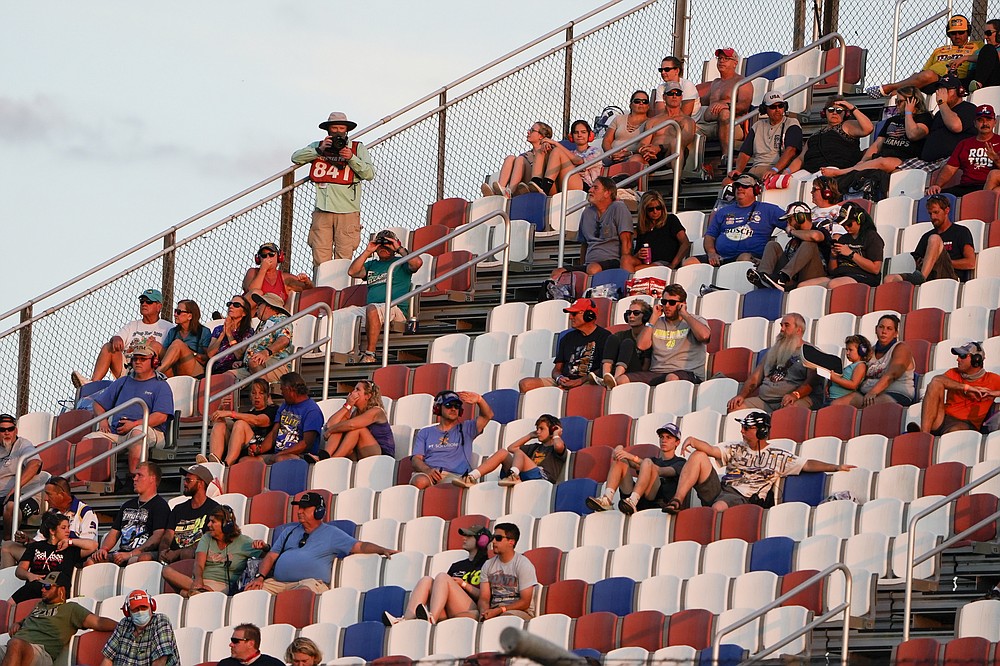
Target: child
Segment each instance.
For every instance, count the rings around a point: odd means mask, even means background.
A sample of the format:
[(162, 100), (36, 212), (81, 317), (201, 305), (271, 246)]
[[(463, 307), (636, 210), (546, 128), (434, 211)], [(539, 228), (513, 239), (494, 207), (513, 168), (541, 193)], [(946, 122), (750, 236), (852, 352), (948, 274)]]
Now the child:
[[(600, 154), (601, 150), (595, 146), (591, 146), (590, 142), (594, 137), (594, 133), (587, 121), (578, 119), (571, 124), (570, 138), (576, 145), (575, 150), (571, 151), (572, 155), (571, 160), (576, 167)], [(583, 183), (583, 189), (588, 192), (595, 179), (601, 175), (602, 165), (600, 161), (580, 173)]]
[(867, 368), (866, 363), (870, 360), (872, 353), (871, 344), (864, 335), (853, 335), (845, 338), (846, 353), (847, 359), (852, 362), (843, 368), (843, 374), (831, 373), (829, 388), (829, 397), (831, 401), (857, 391), (865, 378)]
[[(500, 486), (513, 486), (523, 480), (543, 479), (555, 484), (561, 474), (566, 458), (566, 447), (561, 437), (562, 428), (560, 418), (544, 413), (536, 422), (534, 431), (520, 438), (491, 456), (477, 467), (460, 479), (453, 479), (451, 483), (462, 488), (471, 488), (487, 474), (502, 466)], [(538, 442), (531, 444), (526, 444), (534, 437)]]

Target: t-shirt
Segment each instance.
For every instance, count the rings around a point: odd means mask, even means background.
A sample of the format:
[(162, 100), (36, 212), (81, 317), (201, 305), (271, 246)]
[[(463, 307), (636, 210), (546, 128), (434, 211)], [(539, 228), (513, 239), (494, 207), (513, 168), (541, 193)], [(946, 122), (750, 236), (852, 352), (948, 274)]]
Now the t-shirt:
[[(794, 353), (785, 363), (778, 365), (765, 365), (763, 379), (758, 391), (758, 396), (766, 402), (771, 403), (781, 402), (782, 398), (804, 384), (808, 376), (809, 371), (803, 364), (799, 353)], [(769, 364), (769, 360), (766, 355), (762, 363)]]
[(770, 491), (776, 488), (780, 478), (790, 475), (797, 475), (802, 471), (805, 461), (786, 450), (768, 445), (759, 452), (753, 450), (744, 442), (733, 442), (721, 445), (722, 462), (726, 467), (726, 472), (722, 479), (722, 483), (746, 498), (755, 497), (765, 499)]
[(211, 332), (206, 326), (200, 326), (198, 333), (192, 332), (186, 335), (181, 335), (179, 326), (174, 326), (168, 332), (164, 339), (163, 346), (165, 351), (175, 340), (180, 339), (191, 350), (197, 354), (206, 354), (212, 337)]
[(170, 548), (174, 550), (196, 547), (207, 523), (207, 516), (220, 507), (212, 498), (206, 498), (205, 502), (196, 509), (192, 507), (192, 500), (186, 501), (172, 508), (166, 529), (174, 530), (174, 538)]
[(128, 323), (114, 336), (121, 338), (124, 343), (124, 350), (127, 354), (136, 346), (145, 345), (149, 342), (156, 342), (162, 345), (163, 341), (169, 330), (173, 327), (172, 323), (163, 319), (158, 319), (154, 324), (146, 324), (140, 319)]
[(652, 262), (671, 262), (675, 259), (680, 246), (678, 235), (685, 230), (679, 219), (672, 213), (668, 213), (664, 225), (639, 235), (636, 240), (636, 249), (642, 248), (644, 243), (650, 246)]
[(154, 531), (167, 528), (171, 512), (168, 504), (163, 497), (156, 495), (146, 502), (140, 503), (138, 498), (133, 498), (125, 502), (115, 518), (112, 527), (121, 533), (118, 551), (131, 551), (142, 547)]
[(330, 585), (333, 558), (343, 558), (349, 555), (357, 540), (333, 525), (323, 522), (305, 538), (305, 544), (299, 545), (307, 534), (300, 524), (286, 531), (279, 547), (279, 555), (274, 567), (273, 577), (280, 582), (292, 582), (313, 578)]
[[(975, 185), (980, 187), (985, 184), (988, 175), (996, 166), (987, 153), (986, 143), (975, 137), (970, 137), (959, 142), (948, 161), (948, 165), (962, 170), (962, 176), (959, 184), (964, 186)], [(1000, 136), (994, 134), (988, 141), (994, 151), (1000, 150)]]
[[(692, 332), (689, 324), (681, 316), (674, 322), (669, 321), (664, 316), (653, 323), (652, 340), (652, 359), (649, 371), (660, 373), (668, 373), (676, 371), (688, 371), (703, 379), (706, 357), (706, 344), (697, 340)], [(697, 315), (690, 315), (696, 320), (707, 327), (707, 320)]]
[(274, 404), (268, 404), (263, 410), (251, 409), (248, 413), (255, 416), (264, 415), (268, 416), (268, 425), (263, 427), (251, 426), (251, 429), (255, 436), (261, 438), (265, 437), (271, 430), (275, 421), (278, 409), (278, 406)]
[(784, 214), (784, 210), (773, 204), (758, 201), (746, 207), (741, 207), (734, 203), (714, 211), (704, 235), (714, 237), (717, 253), (725, 259), (731, 259), (745, 252), (757, 257), (762, 256), (764, 248), (771, 237), (775, 227), (785, 229), (787, 225), (787, 220), (780, 219)]
[(811, 218), (815, 228), (822, 224), (834, 221), (838, 219), (841, 207), (840, 204), (836, 204), (826, 207), (814, 207), (811, 211)]
[[(917, 246), (912, 254), (915, 258), (925, 256), (929, 239), (932, 235), (936, 234), (940, 236), (945, 250), (953, 262), (963, 258), (965, 246), (975, 246), (971, 234), (966, 227), (953, 222), (945, 231), (939, 233), (933, 228), (924, 234), (918, 242)], [(955, 269), (960, 281), (966, 281), (971, 277), (972, 271)]]
[(497, 608), (501, 606), (508, 606), (520, 600), (520, 592), (537, 584), (537, 579), (534, 566), (525, 556), (516, 552), (509, 562), (503, 563), (497, 555), (489, 560), (482, 566), (481, 577), (490, 584), (490, 608)]
[(742, 145), (740, 152), (754, 158), (754, 164), (772, 165), (776, 164), (782, 153), (786, 148), (793, 147), (800, 153), (802, 148), (803, 138), (801, 127), (795, 118), (785, 117), (781, 122), (773, 126), (768, 118), (760, 119), (752, 125), (748, 134)]
[(66, 602), (58, 604), (50, 604), (42, 601), (37, 603), (23, 623), (21, 629), (15, 633), (14, 637), (42, 647), (55, 661), (68, 645), (72, 636), (83, 626), (83, 622), (90, 613), (86, 608), (74, 602)]
[(481, 568), (486, 559), (477, 557), (475, 560), (464, 558), (452, 564), (447, 571), (448, 575), (452, 577), (460, 577), (468, 584), (478, 587), (481, 580)]
[[(70, 519), (70, 538), (77, 538), (96, 541), (98, 537), (98, 520), (94, 511), (78, 498), (73, 497), (69, 507), (62, 513)], [(44, 537), (39, 529), (33, 540), (37, 542), (44, 541)]]
[(616, 149), (631, 147), (632, 150), (637, 150), (638, 144), (633, 138), (647, 129), (645, 121), (630, 132), (628, 128), (628, 113), (616, 115), (609, 126), (609, 133), (614, 129), (614, 140), (611, 146)]
[[(388, 260), (380, 260), (376, 259), (368, 261), (364, 264), (366, 275), (365, 279), (368, 286), (367, 293), (367, 304), (385, 303), (386, 297), (386, 279), (390, 265), (400, 257), (394, 257)], [(412, 289), (412, 276), (415, 271), (411, 269), (408, 262), (404, 262), (393, 269), (391, 293), (393, 299), (403, 295)], [(398, 306), (406, 317), (409, 313), (409, 301), (399, 302)]]
[(20, 436), (14, 441), (9, 451), (0, 443), (0, 498), (5, 498), (10, 495), (14, 487), (14, 481), (17, 467), (16, 463), (22, 456), (27, 455), (21, 466), (23, 471), (30, 462), (41, 460), (40, 456), (34, 452), (35, 444)]
[[(53, 571), (60, 571), (72, 577), (74, 568), (82, 566), (83, 561), (80, 549), (74, 545), (61, 550), (57, 550), (57, 544), (51, 544), (46, 541), (36, 541), (28, 544), (19, 561), (28, 563), (28, 571), (33, 574), (44, 576)], [(27, 581), (22, 587), (13, 593), (11, 597), (16, 604), (23, 601), (42, 597), (41, 580)]]
[[(118, 379), (110, 386), (93, 397), (106, 411), (137, 397), (143, 400), (148, 407), (150, 413), (158, 413), (173, 416), (174, 408), (172, 392), (168, 383), (157, 375), (145, 380), (139, 380), (129, 374)], [(112, 430), (116, 432), (122, 421), (142, 421), (143, 409), (136, 403), (113, 415)], [(166, 433), (167, 421), (154, 428)]]
[[(922, 68), (924, 70), (930, 70), (936, 63), (949, 62), (960, 57), (971, 55), (983, 47), (983, 43), (974, 40), (970, 40), (961, 46), (957, 46), (950, 44), (934, 49)], [(960, 79), (964, 79), (968, 78), (971, 63), (967, 60), (958, 65), (956, 69), (956, 74)]]
[(314, 454), (318, 453), (324, 421), (322, 412), (314, 400), (308, 398), (296, 404), (285, 403), (278, 410), (275, 420), (278, 425), (274, 443), (274, 451), (279, 452), (292, 448), (301, 442), (307, 432), (315, 432), (316, 436), (312, 447), (306, 452)]
[(536, 441), (522, 446), (521, 450), (535, 465), (543, 471), (546, 479), (553, 483), (559, 478), (566, 460), (566, 449), (561, 453), (555, 452), (555, 446), (551, 444), (546, 444)]
[[(883, 125), (877, 136), (884, 139), (879, 151), (880, 156), (896, 158), (905, 161), (919, 156), (922, 152), (926, 137), (915, 141), (908, 138), (905, 131), (905, 117), (897, 115), (889, 118)], [(912, 115), (914, 122), (926, 126), (929, 130), (933, 117), (930, 113), (923, 112)]]
[(418, 431), (411, 455), (422, 455), (425, 463), (432, 468), (439, 469), (457, 474), (465, 474), (470, 470), (469, 455), (472, 449), (473, 441), (478, 434), (476, 419), (470, 419), (456, 424), (446, 432), (437, 425), (428, 426)]
[[(274, 342), (283, 337), (291, 341), (292, 337), (292, 326), (285, 321), (290, 317), (279, 312), (265, 321), (261, 321), (255, 330), (254, 335), (267, 331), (268, 335), (249, 345), (245, 351), (243, 361), (245, 366), (251, 357), (265, 348), (271, 349)], [(283, 359), (294, 353), (294, 345), (290, 343), (276, 353), (272, 353), (268, 360), (268, 366), (272, 366), (272, 361)]]
[(961, 132), (955, 133), (946, 127), (939, 111), (934, 114), (920, 158), (928, 163), (950, 157), (959, 142), (963, 139), (976, 136), (977, 132), (975, 124), (976, 106), (966, 101), (961, 101), (952, 109), (960, 118), (962, 126)]
[(628, 341), (632, 346), (633, 352), (628, 358), (628, 364), (625, 369), (626, 373), (642, 371), (648, 367), (648, 361), (651, 357), (652, 349), (640, 350), (635, 346), (635, 337), (630, 326), (625, 330), (620, 330), (610, 335), (609, 339), (615, 339), (618, 344), (613, 344), (609, 341), (605, 341), (603, 360), (609, 361), (613, 364), (620, 360), (622, 344)]
[(670, 468), (675, 471), (675, 475), (669, 477), (659, 476), (660, 485), (655, 500), (650, 501), (641, 496), (636, 507), (640, 510), (659, 507), (658, 501), (668, 501), (674, 498), (680, 473), (687, 459), (675, 455), (669, 459), (665, 459), (660, 457), (650, 459), (653, 464), (660, 468)]
[[(884, 241), (876, 231), (872, 230), (865, 234), (860, 240), (849, 234), (841, 235), (837, 242), (847, 246), (865, 258), (880, 263), (884, 257)], [(856, 264), (853, 256), (836, 255), (837, 267), (830, 272), (830, 277), (838, 277), (842, 276), (859, 277), (865, 280), (872, 278), (873, 274), (866, 271)]]
[[(206, 562), (203, 572), (203, 578), (230, 585), (239, 579), (245, 569), (247, 559), (261, 555), (261, 551), (252, 547), (252, 538), (242, 533), (224, 548), (220, 549), (216, 541), (211, 535), (207, 533), (201, 536), (196, 549), (196, 553), (206, 553)], [(229, 564), (227, 572), (227, 561)]]
[[(597, 163), (588, 168), (580, 174), (583, 181), (588, 187), (592, 185), (600, 175), (603, 167), (599, 160)], [(573, 154), (582, 159), (584, 163), (598, 156), (602, 151), (596, 146), (588, 146), (584, 151), (580, 151), (574, 143), (570, 149)]]
[[(981, 428), (983, 422), (994, 402), (994, 398), (988, 397), (979, 400), (961, 391), (948, 391), (945, 403), (945, 413), (957, 419), (971, 422), (977, 429)], [(964, 378), (954, 367), (944, 372), (947, 378), (957, 382), (977, 387), (983, 387), (991, 391), (1000, 390), (1000, 375), (990, 372), (985, 372), (982, 377), (972, 380)]]
[(612, 335), (608, 330), (598, 326), (588, 336), (576, 329), (571, 329), (563, 335), (559, 341), (554, 362), (557, 364), (562, 363), (562, 374), (571, 379), (586, 377), (588, 373), (600, 367), (603, 357), (605, 341)]
[(625, 232), (632, 233), (634, 229), (631, 213), (623, 202), (615, 200), (605, 211), (603, 215), (599, 215), (596, 207), (589, 205), (583, 211), (578, 232), (578, 242), (587, 244), (585, 260), (589, 263), (621, 259), (621, 245), (620, 234)]

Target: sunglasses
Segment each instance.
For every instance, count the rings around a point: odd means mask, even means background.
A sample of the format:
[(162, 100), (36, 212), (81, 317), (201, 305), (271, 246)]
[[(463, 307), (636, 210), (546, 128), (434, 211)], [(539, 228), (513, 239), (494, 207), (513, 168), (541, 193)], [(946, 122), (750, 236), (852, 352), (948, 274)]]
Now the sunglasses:
[(832, 106), (825, 109), (828, 114), (835, 114), (844, 115), (846, 112), (846, 108), (836, 106)]
[(240, 638), (235, 636), (231, 636), (230, 643), (237, 643), (245, 642), (249, 640), (248, 638)]
[(132, 357), (132, 361), (133, 363), (137, 361), (151, 361), (152, 357), (150, 356), (145, 356), (139, 355), (141, 356), (134, 356)]
[(631, 316), (638, 317), (643, 315), (643, 312), (640, 310), (627, 310), (625, 314), (628, 316)]
[(496, 541), (501, 541), (508, 538), (510, 538), (505, 535), (495, 534), (493, 536), (493, 540)]
[(958, 353), (957, 358), (964, 360), (970, 355), (968, 354), (959, 354)]
[(298, 543), (298, 548), (303, 548), (306, 544), (309, 538), (310, 534), (310, 533), (306, 532), (303, 536)]
[(262, 252), (258, 255), (262, 258), (266, 258), (275, 257), (277, 253), (271, 252)]
[(992, 30), (984, 30), (983, 32), (984, 36), (990, 36), (996, 33), (996, 31)]
[[(679, 67), (661, 67), (657, 70), (661, 73), (672, 71), (679, 69)], [(983, 33), (986, 34), (988, 33)]]
[(743, 189), (751, 189), (755, 187), (754, 185), (742, 183), (737, 182), (732, 185), (736, 188)]
[(49, 583), (42, 583), (41, 585), (41, 589), (47, 591), (53, 588), (55, 584)]
[(649, 104), (649, 100), (647, 99), (637, 98), (633, 98), (632, 100), (631, 98), (631, 103), (636, 104)]
[(227, 307), (233, 308), (232, 307), (243, 309), (245, 309), (245, 305), (241, 302), (233, 301), (231, 301), (227, 303)]
[(679, 301), (681, 300), (673, 299), (662, 299), (662, 303), (666, 305), (674, 306), (681, 302)]
[(655, 211), (662, 211), (665, 209), (661, 206), (657, 205), (655, 206), (651, 206), (646, 208), (645, 210), (647, 213)]
[(461, 404), (460, 402), (455, 402), (454, 401), (446, 403), (442, 404), (443, 408), (452, 409), (460, 409), (462, 405)]
[(771, 110), (780, 109), (784, 109), (785, 107), (784, 103), (777, 103), (770, 105), (766, 106), (766, 108)]
[(683, 92), (679, 90), (670, 90), (672, 91), (668, 91), (664, 94), (667, 96), (682, 96)]
[(531, 133), (537, 133), (541, 131), (536, 128), (532, 127), (531, 127), (528, 132)]
[(190, 312), (184, 310), (178, 309), (174, 309), (174, 313), (175, 315), (186, 314), (190, 314)]
[(0, 433), (4, 433), (13, 432), (17, 429), (16, 426), (10, 426), (8, 427), (0, 427)]
[(947, 33), (948, 36), (955, 36), (960, 35), (967, 34), (968, 30), (963, 30), (959, 31), (952, 31)]
[(146, 298), (139, 298), (139, 300), (140, 304), (144, 305), (153, 303), (156, 301), (152, 301)]

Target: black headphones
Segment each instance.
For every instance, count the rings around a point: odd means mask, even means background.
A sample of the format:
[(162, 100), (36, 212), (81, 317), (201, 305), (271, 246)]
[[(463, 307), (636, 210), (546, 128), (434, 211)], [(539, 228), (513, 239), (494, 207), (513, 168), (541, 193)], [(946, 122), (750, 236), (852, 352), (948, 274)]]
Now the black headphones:
[(770, 431), (770, 416), (764, 412), (756, 411), (749, 414), (741, 420), (737, 420), (743, 425), (756, 427), (756, 436), (760, 439), (766, 439)]
[[(642, 311), (642, 319), (644, 324), (649, 323), (652, 315), (652, 307), (643, 307), (639, 309)], [(623, 314), (623, 318), (626, 324), (629, 323), (628, 310)], [(628, 308), (631, 309), (631, 306)]]
[(229, 537), (236, 533), (237, 523), (234, 511), (229, 505), (222, 505), (220, 508), (224, 514), (225, 520), (221, 527), (223, 535)]
[(976, 341), (972, 341), (980, 351), (980, 353), (970, 353), (970, 360), (971, 366), (975, 368), (979, 368), (983, 367), (985, 358), (982, 352), (982, 344)]
[(443, 405), (447, 402), (458, 401), (460, 404), (458, 414), (461, 417), (464, 411), (464, 407), (461, 403), (461, 398), (453, 391), (448, 390), (439, 392), (436, 396), (432, 406), (432, 412), (434, 416), (441, 416)]
[(314, 507), (314, 518), (319, 521), (322, 521), (326, 515), (327, 507), (326, 508), (325, 498), (321, 495), (317, 494), (319, 504)]
[(590, 303), (590, 309), (585, 310), (582, 314), (583, 320), (588, 323), (596, 321), (597, 317), (597, 305), (594, 299), (588, 299)]
[(858, 344), (858, 351), (859, 355), (862, 359), (868, 357), (871, 351), (869, 344), (861, 340)]
[(262, 262), (261, 251), (267, 249), (273, 250), (277, 256), (277, 262), (280, 264), (285, 262), (285, 253), (274, 243), (269, 242), (262, 245), (258, 250), (254, 257), (256, 265), (260, 265)]

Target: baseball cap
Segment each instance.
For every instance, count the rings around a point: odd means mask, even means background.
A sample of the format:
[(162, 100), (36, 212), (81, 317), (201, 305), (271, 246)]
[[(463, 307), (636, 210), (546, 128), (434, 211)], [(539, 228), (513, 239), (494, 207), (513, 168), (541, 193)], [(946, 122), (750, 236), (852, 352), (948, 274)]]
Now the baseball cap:
[(214, 479), (214, 476), (208, 468), (200, 464), (196, 464), (186, 468), (180, 467), (180, 472), (183, 474), (191, 474), (207, 484), (211, 483)]
[(996, 116), (995, 111), (992, 105), (984, 104), (977, 107), (976, 114), (977, 117), (982, 117), (995, 118)]
[(771, 91), (764, 95), (763, 104), (765, 106), (770, 106), (774, 104), (783, 103), (785, 102), (783, 96), (780, 92), (776, 91)]
[(946, 33), (968, 31), (969, 29), (969, 23), (967, 18), (962, 15), (955, 15), (950, 18), (946, 29)]
[(320, 494), (311, 492), (305, 492), (300, 496), (298, 500), (294, 500), (290, 503), (301, 508), (312, 507), (319, 507), (325, 504), (323, 498)]
[(480, 534), (486, 532), (488, 535), (488, 532), (484, 526), (480, 524), (475, 524), (468, 527), (459, 529), (458, 532), (461, 536), (476, 537)]
[(139, 344), (134, 346), (129, 353), (130, 356), (157, 356), (156, 352), (150, 347), (145, 344)]
[(975, 341), (970, 341), (964, 345), (951, 348), (951, 353), (957, 356), (959, 355), (978, 354), (984, 355), (984, 351), (980, 343)]
[(655, 431), (658, 436), (664, 433), (666, 433), (678, 439), (682, 438), (681, 437), (681, 433), (679, 428), (676, 424), (672, 423), (667, 423), (662, 426)]
[(439, 407), (447, 404), (456, 402), (461, 403), (461, 398), (456, 392), (450, 391), (443, 391), (434, 399), (434, 405)]
[(18, 420), (11, 414), (4, 413), (0, 415), (0, 423), (9, 423), (16, 424)]
[(566, 313), (578, 313), (588, 311), (597, 311), (596, 303), (591, 298), (581, 298), (575, 300), (573, 304), (562, 310)]
[(947, 74), (939, 79), (938, 84), (938, 88), (951, 89), (962, 89), (962, 84), (959, 78), (951, 74)]
[(724, 57), (729, 58), (733, 58), (738, 59), (739, 55), (735, 49), (730, 47), (723, 47), (715, 50), (715, 56), (718, 58)]
[(148, 593), (144, 590), (140, 589), (136, 589), (129, 593), (126, 599), (126, 605), (131, 611), (133, 608), (133, 604), (137, 604), (144, 603), (147, 607), (152, 607), (152, 600)]
[(64, 572), (58, 571), (52, 571), (42, 579), (41, 583), (44, 585), (57, 585), (68, 589), (70, 585), (70, 576)]
[(144, 297), (148, 300), (159, 303), (163, 304), (163, 298), (162, 294), (159, 290), (155, 289), (147, 289), (139, 295), (139, 299)]
[(266, 242), (260, 246), (258, 250), (258, 254), (265, 250), (271, 250), (276, 254), (280, 253), (280, 250), (276, 243), (270, 242)]
[(757, 427), (761, 426), (770, 427), (770, 418), (767, 413), (760, 411), (755, 411), (748, 414), (742, 419), (734, 419), (744, 427)]
[(262, 294), (255, 292), (250, 296), (256, 305), (257, 304), (265, 303), (286, 315), (290, 314), (284, 305), (284, 302), (279, 295), (272, 293)]
[(662, 83), (664, 93), (673, 90), (681, 90), (683, 89), (679, 82), (672, 81)]
[(811, 215), (811, 209), (809, 205), (801, 201), (795, 201), (787, 206), (786, 213), (778, 219), (790, 219), (796, 214), (804, 214)]
[(734, 185), (742, 185), (746, 187), (750, 187), (759, 186), (760, 184), (756, 177), (748, 173), (744, 173), (735, 179), (733, 182)]

